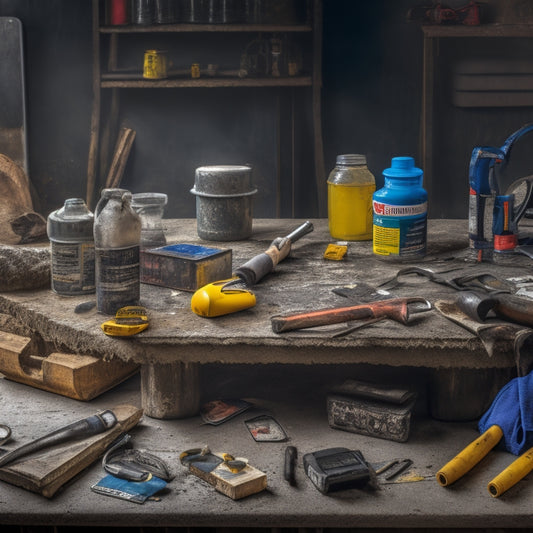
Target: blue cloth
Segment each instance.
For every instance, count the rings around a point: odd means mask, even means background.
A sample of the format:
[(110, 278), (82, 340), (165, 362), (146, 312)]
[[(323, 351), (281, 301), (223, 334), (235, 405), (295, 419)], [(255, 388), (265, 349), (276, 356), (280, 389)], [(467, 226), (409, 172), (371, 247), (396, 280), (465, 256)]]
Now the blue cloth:
[(515, 378), (503, 387), (494, 400), (491, 406), (479, 421), (479, 430), (482, 434), (493, 425), (499, 425), (503, 432), (502, 442), (505, 448), (514, 455), (520, 455), (533, 446), (533, 371), (526, 376)]

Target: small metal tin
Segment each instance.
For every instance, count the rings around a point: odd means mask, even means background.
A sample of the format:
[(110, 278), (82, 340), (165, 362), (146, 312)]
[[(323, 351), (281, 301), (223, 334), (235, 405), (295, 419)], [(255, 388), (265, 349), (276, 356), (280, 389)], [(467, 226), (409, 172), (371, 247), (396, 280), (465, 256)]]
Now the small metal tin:
[(146, 79), (163, 79), (167, 78), (167, 70), (168, 64), (167, 51), (151, 49), (145, 51), (144, 56), (143, 77)]
[(221, 165), (217, 166), (206, 166), (197, 168), (195, 174), (195, 184), (191, 192), (196, 195), (197, 233), (202, 239), (218, 241), (230, 241), (247, 239), (252, 233), (252, 202), (253, 196), (257, 191), (252, 185), (252, 170), (250, 166), (228, 165)]
[(192, 292), (212, 282), (232, 277), (232, 252), (230, 248), (226, 250), (190, 244), (172, 244), (164, 247), (142, 250), (140, 256), (140, 274), (141, 282), (149, 284), (167, 287)]
[(409, 438), (411, 414), (416, 400), (416, 394), (407, 390), (387, 388), (353, 380), (347, 380), (344, 384), (332, 391), (327, 397), (327, 404), (328, 420), (330, 427), (351, 432), (404, 443)]

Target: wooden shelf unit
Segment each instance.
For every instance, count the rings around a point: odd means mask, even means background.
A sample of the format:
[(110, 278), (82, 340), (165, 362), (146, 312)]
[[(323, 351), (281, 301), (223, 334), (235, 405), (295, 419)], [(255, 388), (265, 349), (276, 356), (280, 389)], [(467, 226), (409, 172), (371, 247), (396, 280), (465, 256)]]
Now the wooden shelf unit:
[(423, 39), (422, 122), (421, 142), (422, 162), (425, 174), (425, 183), (429, 195), (431, 195), (434, 176), (434, 120), (437, 61), (440, 39), (463, 39), (468, 38), (481, 39), (504, 38), (533, 38), (533, 24), (509, 24), (493, 23), (476, 26), (456, 25), (422, 25)]
[[(120, 89), (134, 88), (141, 89), (189, 88), (257, 88), (310, 87), (312, 91), (311, 103), (312, 109), (314, 164), (319, 217), (326, 216), (326, 192), (321, 113), (322, 61), (322, 0), (310, 0), (312, 22), (298, 25), (288, 24), (177, 24), (109, 26), (100, 24), (100, 4), (103, 0), (93, 0), (93, 105), (91, 121), (91, 135), (88, 161), (87, 202), (90, 207), (93, 203), (99, 167), (102, 175), (101, 159), (109, 158), (111, 125), (107, 125), (107, 132), (101, 132), (101, 120), (102, 90), (111, 89), (111, 100), (109, 122), (118, 122), (119, 98), (118, 93)], [(311, 72), (296, 76), (274, 77), (203, 76), (196, 79), (183, 76), (175, 76), (170, 72), (168, 78), (161, 80), (147, 80), (142, 78), (142, 73), (133, 73), (125, 74), (117, 68), (119, 36), (150, 33), (164, 34), (219, 33), (246, 33), (307, 34), (312, 35)], [(109, 39), (109, 50), (107, 60), (107, 71), (102, 71), (100, 38), (105, 34)]]

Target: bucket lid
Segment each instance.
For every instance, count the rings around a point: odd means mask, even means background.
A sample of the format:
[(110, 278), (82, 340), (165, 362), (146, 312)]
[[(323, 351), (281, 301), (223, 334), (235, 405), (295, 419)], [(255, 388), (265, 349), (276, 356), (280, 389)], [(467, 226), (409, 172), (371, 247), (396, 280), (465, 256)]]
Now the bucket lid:
[(191, 193), (204, 196), (221, 197), (244, 196), (254, 194), (258, 191), (252, 187), (252, 170), (250, 166), (244, 165), (217, 165), (215, 166), (203, 166), (196, 169), (195, 174), (195, 183)]
[(423, 170), (414, 166), (414, 158), (409, 156), (403, 156), (401, 157), (394, 157), (391, 161), (391, 167), (383, 171), (383, 175), (386, 177), (397, 178), (420, 178), (423, 174)]

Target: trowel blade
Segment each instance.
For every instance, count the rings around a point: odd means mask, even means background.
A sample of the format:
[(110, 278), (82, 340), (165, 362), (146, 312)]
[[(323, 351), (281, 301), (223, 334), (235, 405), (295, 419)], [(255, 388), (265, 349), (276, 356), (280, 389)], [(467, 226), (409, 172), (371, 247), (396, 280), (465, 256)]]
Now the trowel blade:
[(481, 323), (471, 318), (459, 308), (455, 302), (439, 300), (435, 302), (434, 307), (445, 317), (459, 325), (477, 336), (482, 342), (489, 356), (493, 356), (496, 342), (502, 342), (509, 345), (510, 352), (512, 351), (517, 337), (525, 328), (510, 324), (506, 322), (495, 320), (489, 323)]

